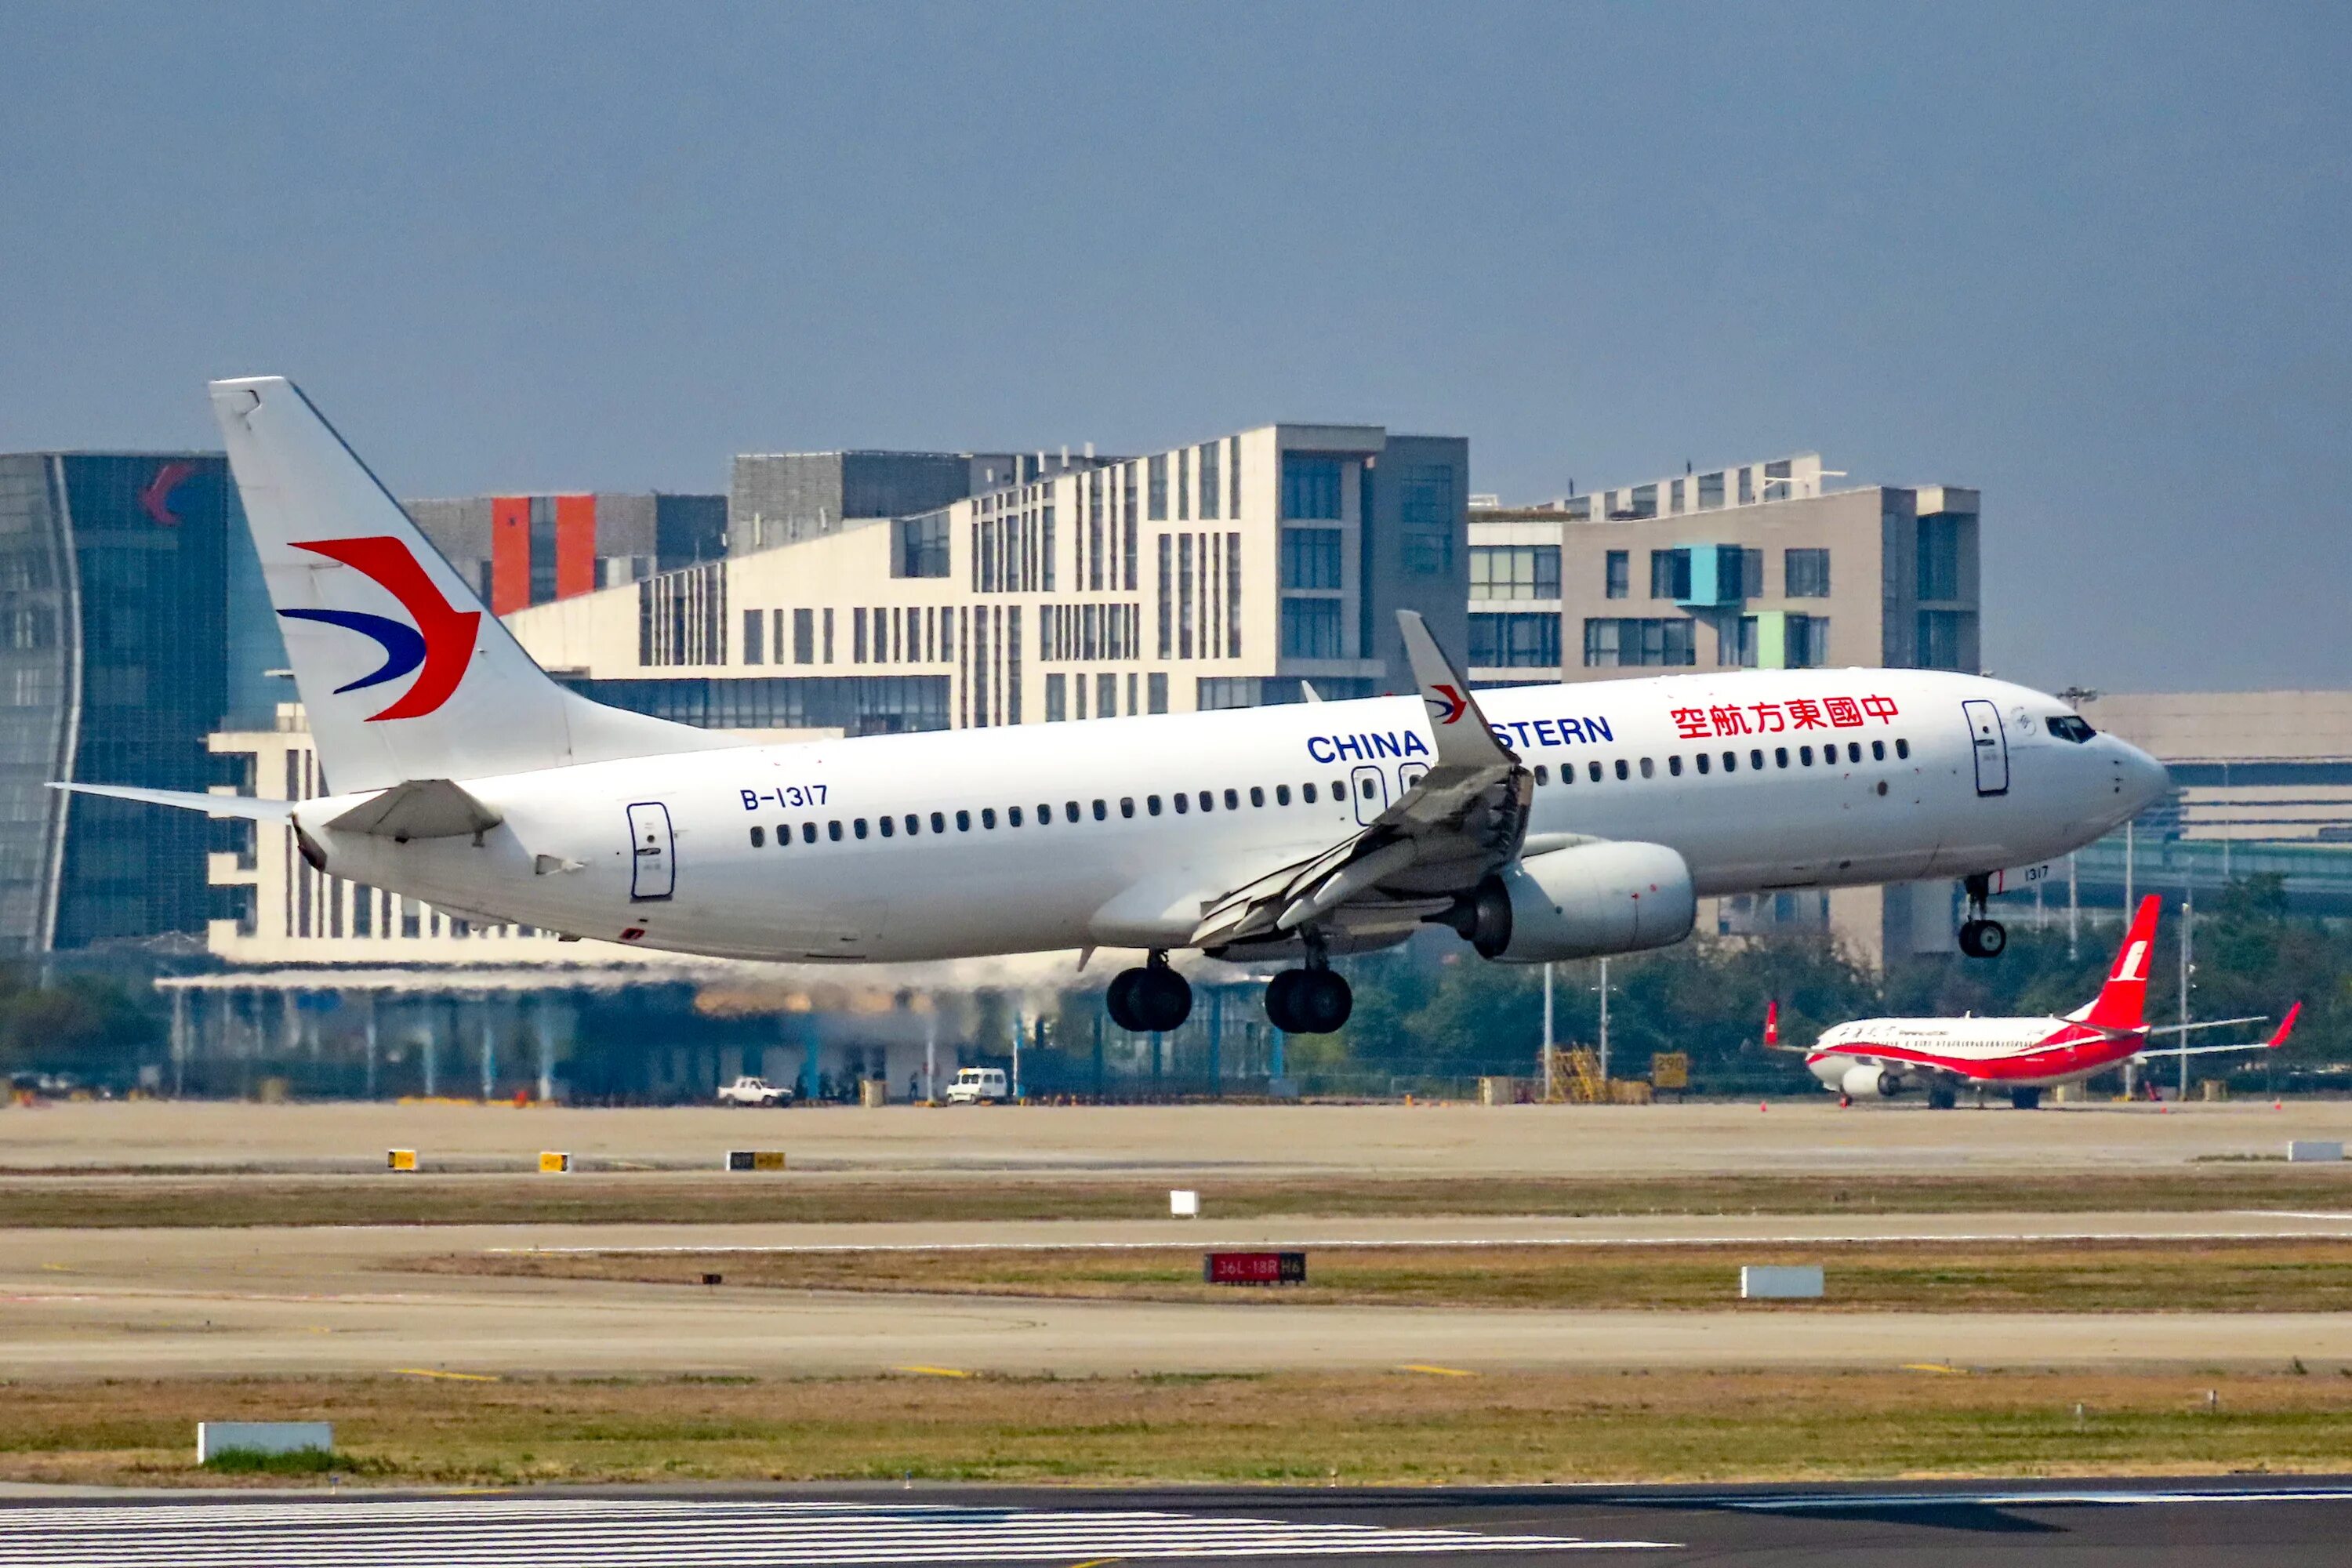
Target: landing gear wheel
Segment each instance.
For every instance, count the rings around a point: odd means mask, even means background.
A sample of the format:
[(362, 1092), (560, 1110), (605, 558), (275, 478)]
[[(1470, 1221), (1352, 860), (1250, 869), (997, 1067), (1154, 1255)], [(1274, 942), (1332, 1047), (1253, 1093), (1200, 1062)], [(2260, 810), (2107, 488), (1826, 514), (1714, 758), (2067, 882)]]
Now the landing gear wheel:
[(2038, 1088), (2019, 1088), (2011, 1090), (2011, 1097), (2012, 1105), (2016, 1110), (2037, 1110), (2041, 1103), (2042, 1090)]
[(1841, 1092), (1838, 1099), (1838, 1104), (1841, 1109), (1851, 1108), (1853, 1102), (1850, 1095)]
[(1327, 969), (1312, 968), (1281, 972), (1269, 983), (1265, 1000), (1268, 1018), (1275, 1027), (1292, 1034), (1330, 1034), (1344, 1026), (1352, 1012), (1352, 993), (1345, 978)]
[(1131, 968), (1118, 973), (1110, 982), (1105, 995), (1106, 1010), (1115, 1026), (1132, 1033), (1145, 1031), (1134, 1004), (1135, 987), (1147, 973), (1143, 968)]
[(1949, 1110), (1957, 1107), (1957, 1091), (1948, 1088), (1929, 1089), (1927, 1097), (1927, 1103), (1930, 1110)]
[(1115, 1025), (1132, 1033), (1173, 1032), (1188, 1019), (1193, 1003), (1190, 984), (1168, 965), (1165, 952), (1154, 952), (1145, 966), (1125, 970), (1114, 977), (1105, 994), (1106, 1009)]
[(1962, 923), (1958, 933), (1958, 945), (1963, 953), (1973, 958), (1993, 958), (2004, 952), (2007, 944), (2006, 929), (2000, 922), (1988, 919), (1973, 919)]

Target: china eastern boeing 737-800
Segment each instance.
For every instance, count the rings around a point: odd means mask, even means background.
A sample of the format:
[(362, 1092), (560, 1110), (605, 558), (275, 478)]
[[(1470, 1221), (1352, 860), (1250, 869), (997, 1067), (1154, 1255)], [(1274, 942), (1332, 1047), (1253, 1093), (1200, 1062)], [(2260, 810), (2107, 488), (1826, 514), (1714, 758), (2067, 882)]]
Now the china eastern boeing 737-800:
[(215, 383), (210, 392), (331, 796), (296, 803), (87, 784), (68, 787), (280, 824), (312, 867), (462, 913), (648, 948), (758, 959), (885, 962), (1104, 947), (1148, 953), (1110, 983), (1108, 1011), (1129, 1029), (1173, 1029), (1192, 1000), (1171, 952), (1286, 963), (1266, 990), (1270, 1021), (1290, 1032), (1328, 1032), (1347, 1020), (1350, 994), (1328, 957), (1398, 943), (1424, 923), (1450, 926), (1487, 959), (1537, 963), (1659, 947), (1688, 934), (1699, 896), (1955, 877), (1972, 893), (1963, 947), (1990, 956), (2004, 939), (1983, 911), (1989, 873), (2045, 860), (2093, 840), (2158, 798), (2164, 769), (2049, 696), (1979, 676), (1890, 668), (1734, 671), (1471, 692), (1416, 615), (1399, 612), (1418, 692), (1386, 699), (770, 745), (614, 710), (565, 689), (542, 672), (291, 383), (258, 377)]

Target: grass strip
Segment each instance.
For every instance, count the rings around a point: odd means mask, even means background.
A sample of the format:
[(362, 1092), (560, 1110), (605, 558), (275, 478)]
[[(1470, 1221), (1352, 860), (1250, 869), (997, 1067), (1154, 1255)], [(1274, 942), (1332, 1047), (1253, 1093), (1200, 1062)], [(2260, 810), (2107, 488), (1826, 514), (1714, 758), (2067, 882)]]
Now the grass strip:
[(2092, 1240), (1640, 1247), (1589, 1246), (1327, 1247), (1311, 1251), (1307, 1284), (1278, 1287), (1219, 1287), (1202, 1283), (1201, 1249), (1018, 1249), (966, 1251), (472, 1253), (400, 1262), (396, 1268), (455, 1274), (671, 1284), (700, 1289), (706, 1273), (722, 1274), (726, 1287), (1240, 1304), (1271, 1309), (1301, 1304), (1575, 1310), (1719, 1310), (1734, 1300), (1741, 1264), (1822, 1263), (1827, 1276), (1821, 1301), (1744, 1303), (1747, 1310), (2157, 1312), (2352, 1311), (2352, 1241), (2252, 1238), (2179, 1244)]
[[(856, 1223), (1166, 1217), (1169, 1181), (1075, 1173), (1056, 1178), (867, 1179), (799, 1175), (370, 1175), (0, 1179), (0, 1226), (17, 1228), (614, 1223)], [(1964, 1175), (1783, 1174), (1572, 1178), (1189, 1177), (1214, 1217), (1792, 1214), (2189, 1212), (2253, 1208), (2352, 1208), (2352, 1166), (2202, 1165), (2146, 1171)]]
[(915, 1479), (1061, 1483), (1384, 1483), (1714, 1480), (2328, 1470), (2343, 1468), (2352, 1375), (2012, 1372), (1931, 1376), (1915, 1373), (1514, 1373), (1507, 1376), (1433, 1377), (1402, 1372), (1250, 1377), (520, 1381), (465, 1384), (403, 1379), (170, 1379), (14, 1384), (0, 1409), (0, 1479), (81, 1484), (287, 1486), (318, 1479), (268, 1469), (233, 1476), (195, 1466), (192, 1442), (197, 1419), (331, 1419), (352, 1479), (371, 1485)]

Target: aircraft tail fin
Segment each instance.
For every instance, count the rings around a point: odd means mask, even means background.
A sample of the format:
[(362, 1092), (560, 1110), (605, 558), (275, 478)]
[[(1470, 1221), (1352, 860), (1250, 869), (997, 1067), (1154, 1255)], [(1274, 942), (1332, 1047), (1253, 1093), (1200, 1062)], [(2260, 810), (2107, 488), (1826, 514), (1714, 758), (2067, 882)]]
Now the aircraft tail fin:
[(1769, 1002), (1763, 1035), (1763, 1044), (1768, 1047), (1776, 1047), (1781, 1043), (1778, 1025), (1778, 1006), (1777, 998)]
[(301, 392), (284, 377), (258, 377), (211, 383), (211, 397), (324, 773), (338, 794), (384, 788), (415, 779), (459, 779), (731, 744), (728, 737), (595, 704), (558, 685), (538, 667)]
[(2145, 1022), (2145, 1002), (2161, 900), (2156, 894), (2143, 897), (2099, 995), (2082, 1015), (2081, 1021), (2096, 1028), (2128, 1031), (2140, 1029)]

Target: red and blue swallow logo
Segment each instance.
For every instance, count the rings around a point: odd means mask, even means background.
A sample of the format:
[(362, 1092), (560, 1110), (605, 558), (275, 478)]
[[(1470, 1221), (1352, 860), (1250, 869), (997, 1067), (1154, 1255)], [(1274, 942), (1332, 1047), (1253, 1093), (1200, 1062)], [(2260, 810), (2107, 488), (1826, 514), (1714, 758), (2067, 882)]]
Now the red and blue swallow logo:
[(367, 721), (423, 717), (440, 709), (459, 686), (473, 655), (481, 612), (457, 610), (436, 585), (407, 545), (391, 536), (295, 542), (297, 547), (354, 568), (394, 595), (415, 625), (362, 612), (328, 609), (278, 610), (281, 617), (318, 622), (361, 633), (382, 645), (386, 657), (381, 668), (336, 689), (335, 695), (372, 688), (421, 670), (404, 695)]
[(1438, 683), (1429, 689), (1431, 695), (1424, 695), (1424, 702), (1436, 722), (1441, 725), (1451, 725), (1460, 720), (1468, 708), (1468, 700), (1454, 685)]

